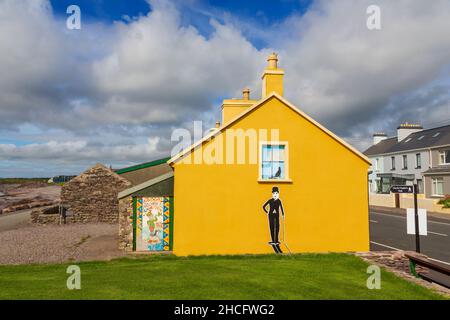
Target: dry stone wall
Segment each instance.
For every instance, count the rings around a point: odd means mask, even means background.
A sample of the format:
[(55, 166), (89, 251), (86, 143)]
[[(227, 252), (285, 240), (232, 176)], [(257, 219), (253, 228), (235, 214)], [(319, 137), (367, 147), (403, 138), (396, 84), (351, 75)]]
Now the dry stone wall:
[(133, 247), (133, 208), (132, 197), (128, 196), (119, 200), (119, 249), (122, 249), (126, 251), (132, 251)]

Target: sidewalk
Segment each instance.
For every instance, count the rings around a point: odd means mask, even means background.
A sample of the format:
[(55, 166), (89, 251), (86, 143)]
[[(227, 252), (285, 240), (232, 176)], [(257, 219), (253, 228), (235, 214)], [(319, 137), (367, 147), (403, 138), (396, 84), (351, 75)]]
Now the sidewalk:
[[(390, 214), (397, 215), (406, 216), (406, 210), (407, 209), (376, 206), (370, 206), (369, 208), (371, 212), (376, 212)], [(450, 223), (450, 216), (449, 214), (433, 212), (427, 212), (428, 217), (433, 218), (433, 220), (448, 223)]]

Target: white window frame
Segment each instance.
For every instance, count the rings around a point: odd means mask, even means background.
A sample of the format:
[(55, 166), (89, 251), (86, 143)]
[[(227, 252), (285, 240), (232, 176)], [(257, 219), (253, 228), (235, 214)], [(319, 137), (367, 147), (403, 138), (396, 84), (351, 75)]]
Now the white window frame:
[(443, 150), (445, 151), (440, 151), (439, 154), (439, 165), (449, 165), (450, 163), (445, 162), (446, 157), (446, 153), (449, 152), (450, 152), (450, 150)]
[(379, 165), (380, 163), (380, 159), (378, 158), (376, 158), (374, 164), (374, 169), (375, 171), (379, 171), (380, 170), (379, 166), (380, 167)]
[[(259, 144), (259, 152), (258, 173), (259, 171), (258, 178), (258, 182), (266, 183), (271, 183), (275, 182), (279, 183), (288, 182), (293, 182), (290, 178), (289, 171), (289, 145), (288, 141), (260, 141)], [(283, 145), (285, 146), (284, 150), (285, 150), (284, 158), (285, 156), (284, 165), (284, 170), (285, 170), (283, 179), (263, 179), (262, 176), (262, 154), (263, 156), (262, 148), (266, 145)]]
[(395, 156), (392, 156), (391, 159), (391, 170), (394, 170), (392, 171), (396, 170), (396, 160)]
[[(444, 196), (443, 191), (442, 194), (438, 194), (437, 191), (437, 187), (438, 181), (441, 181), (443, 186), (444, 180), (443, 182), (443, 177), (434, 177), (433, 176), (431, 185), (432, 187), (432, 196), (434, 196), (439, 197)], [(442, 188), (443, 190), (443, 187)]]
[(407, 170), (408, 168), (408, 157), (407, 155), (403, 155), (402, 158), (402, 168), (403, 170)]
[(422, 166), (422, 157), (421, 153), (416, 153), (415, 157), (416, 159), (416, 169), (420, 169)]

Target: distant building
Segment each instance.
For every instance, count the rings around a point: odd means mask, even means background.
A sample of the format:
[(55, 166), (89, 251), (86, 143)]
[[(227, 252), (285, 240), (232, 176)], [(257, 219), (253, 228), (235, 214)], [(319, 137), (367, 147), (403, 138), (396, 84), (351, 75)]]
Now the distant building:
[(388, 137), (383, 133), (374, 134), (373, 145), (363, 153), (370, 158), (372, 165), (369, 171), (369, 190), (373, 193), (388, 193), (391, 185), (406, 185), (417, 183), (419, 192), (424, 194), (428, 198), (442, 197), (450, 192), (450, 125), (424, 130), (420, 125), (404, 123), (397, 128), (397, 137)]
[(65, 175), (61, 175), (59, 176), (55, 176), (48, 180), (48, 183), (64, 183), (69, 181), (75, 177), (77, 177), (73, 175), (69, 176)]

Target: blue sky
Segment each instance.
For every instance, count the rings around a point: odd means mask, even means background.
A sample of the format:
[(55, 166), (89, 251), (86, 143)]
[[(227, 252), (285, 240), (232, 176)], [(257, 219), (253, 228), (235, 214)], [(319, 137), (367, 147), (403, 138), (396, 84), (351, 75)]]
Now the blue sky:
[[(0, 177), (43, 176), (78, 173), (98, 162), (119, 167), (144, 162), (169, 155), (173, 145), (171, 134), (177, 128), (192, 128), (193, 121), (202, 121), (205, 130), (211, 127), (220, 116), (221, 99), (240, 96), (243, 87), (250, 87), (252, 98), (259, 99), (261, 88), (260, 75), (265, 66), (267, 55), (274, 51), (279, 53), (281, 67), (285, 69), (285, 98), (362, 151), (371, 143), (371, 133), (382, 130), (393, 136), (400, 121), (418, 122), (428, 127), (450, 123), (450, 7), (447, 0), (434, 0), (431, 5), (419, 0), (398, 1), (376, 0), (381, 9), (382, 27), (379, 31), (369, 31), (366, 25), (367, 8), (373, 0), (283, 0), (279, 1), (157, 0), (2, 0), (0, 4), (0, 51), (12, 53), (0, 57)], [(81, 8), (82, 26), (80, 30), (66, 30), (67, 6), (77, 4)]]
[[(229, 15), (241, 21), (245, 21), (259, 28), (267, 28), (275, 24), (281, 23), (285, 19), (294, 14), (303, 15), (312, 4), (314, 0), (283, 0), (275, 1), (247, 0), (243, 1), (231, 0), (205, 0), (183, 1), (175, 1), (179, 7), (184, 25), (192, 25), (196, 27), (202, 35), (209, 36), (213, 29), (208, 22), (212, 18), (217, 19), (222, 22), (225, 18), (222, 15)], [(112, 23), (115, 21), (127, 21), (124, 15), (133, 18), (146, 15), (152, 10), (148, 2), (144, 0), (52, 0), (51, 2), (55, 15), (64, 18), (67, 16), (66, 11), (67, 7), (72, 4), (78, 5), (82, 10), (83, 17), (90, 22), (97, 22)], [(252, 33), (246, 33), (244, 28), (242, 31), (253, 44), (260, 49), (270, 44), (259, 38), (254, 37)]]
[[(197, 9), (226, 11), (243, 19), (252, 19), (259, 20), (263, 23), (270, 24), (281, 21), (288, 16), (295, 12), (303, 13), (307, 11), (313, 0), (288, 0), (272, 1), (250, 0), (243, 1), (231, 0), (211, 0), (209, 1), (203, 0), (197, 1), (180, 1), (179, 3), (185, 10), (183, 14), (190, 14)], [(51, 3), (55, 14), (62, 16), (66, 16), (66, 9), (69, 5), (74, 4), (83, 8), (83, 13), (88, 19), (99, 20), (110, 22), (121, 19), (125, 15), (132, 17), (142, 15), (146, 15), (151, 9), (147, 1), (143, 0), (52, 0)]]

